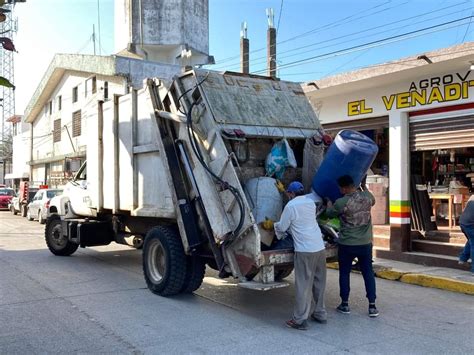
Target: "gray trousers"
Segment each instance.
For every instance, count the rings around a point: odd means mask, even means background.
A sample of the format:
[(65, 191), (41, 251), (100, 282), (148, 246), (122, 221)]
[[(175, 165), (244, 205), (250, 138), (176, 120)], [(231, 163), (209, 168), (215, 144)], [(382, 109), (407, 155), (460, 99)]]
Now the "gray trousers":
[(296, 323), (300, 324), (309, 317), (311, 312), (316, 319), (327, 320), (324, 297), (326, 282), (326, 257), (325, 250), (317, 252), (295, 252), (294, 261), (295, 289), (296, 292), (293, 319)]

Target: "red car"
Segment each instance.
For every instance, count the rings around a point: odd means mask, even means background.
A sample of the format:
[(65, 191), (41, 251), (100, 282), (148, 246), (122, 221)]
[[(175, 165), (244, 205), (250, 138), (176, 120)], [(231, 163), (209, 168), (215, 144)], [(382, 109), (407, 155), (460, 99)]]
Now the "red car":
[(10, 203), (13, 197), (16, 195), (13, 189), (2, 187), (4, 188), (0, 188), (0, 209), (8, 209)]

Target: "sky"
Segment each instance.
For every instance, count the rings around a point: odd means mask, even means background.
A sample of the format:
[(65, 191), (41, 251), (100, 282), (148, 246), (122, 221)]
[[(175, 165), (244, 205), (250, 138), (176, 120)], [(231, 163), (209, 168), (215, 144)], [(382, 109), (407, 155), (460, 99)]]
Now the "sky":
[[(408, 56), (455, 45), (474, 40), (474, 25), (471, 21), (474, 14), (474, 0), (243, 0), (209, 0), (209, 28), (210, 54), (215, 57), (216, 64), (208, 68), (239, 71), (240, 31), (243, 20), (247, 23), (250, 46), (250, 71), (257, 74), (265, 74), (266, 52), (267, 8), (274, 8), (274, 25), (277, 29), (277, 63), (279, 67), (278, 76), (285, 80), (306, 82), (372, 65), (399, 59)], [(94, 54), (94, 48), (92, 40), (93, 26), (96, 32), (96, 54), (108, 55), (114, 54), (113, 15), (114, 0), (28, 0), (15, 6), (15, 16), (18, 20), (18, 30), (13, 40), (18, 51), (15, 58), (16, 112), (22, 114), (45, 72), (55, 53)]]

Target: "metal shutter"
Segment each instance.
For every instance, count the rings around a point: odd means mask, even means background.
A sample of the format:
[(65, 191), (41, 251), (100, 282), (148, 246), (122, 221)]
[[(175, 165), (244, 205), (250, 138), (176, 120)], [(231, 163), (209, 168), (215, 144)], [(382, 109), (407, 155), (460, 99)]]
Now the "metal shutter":
[(474, 114), (464, 116), (431, 118), (421, 117), (410, 117), (410, 147), (411, 151), (421, 151), (443, 149), (450, 149), (468, 147), (474, 147)]
[(349, 129), (358, 131), (371, 130), (389, 127), (389, 120), (388, 116), (379, 117), (364, 119), (359, 119), (347, 121), (331, 123), (326, 123), (322, 122), (322, 126), (327, 133), (333, 134), (337, 134), (341, 130), (345, 129)]
[(53, 142), (57, 142), (61, 141), (61, 119), (56, 119), (55, 121), (54, 119), (53, 134)]

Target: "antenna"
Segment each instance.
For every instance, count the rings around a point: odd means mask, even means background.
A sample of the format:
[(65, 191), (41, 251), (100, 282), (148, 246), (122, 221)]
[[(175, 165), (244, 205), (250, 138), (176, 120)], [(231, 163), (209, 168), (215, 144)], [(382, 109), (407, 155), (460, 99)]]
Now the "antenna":
[(248, 38), (247, 35), (247, 21), (246, 23), (245, 21), (241, 23), (241, 30), (240, 34), (241, 38), (247, 39)]
[(274, 12), (273, 8), (267, 8), (266, 11), (268, 23), (269, 28), (274, 28)]

